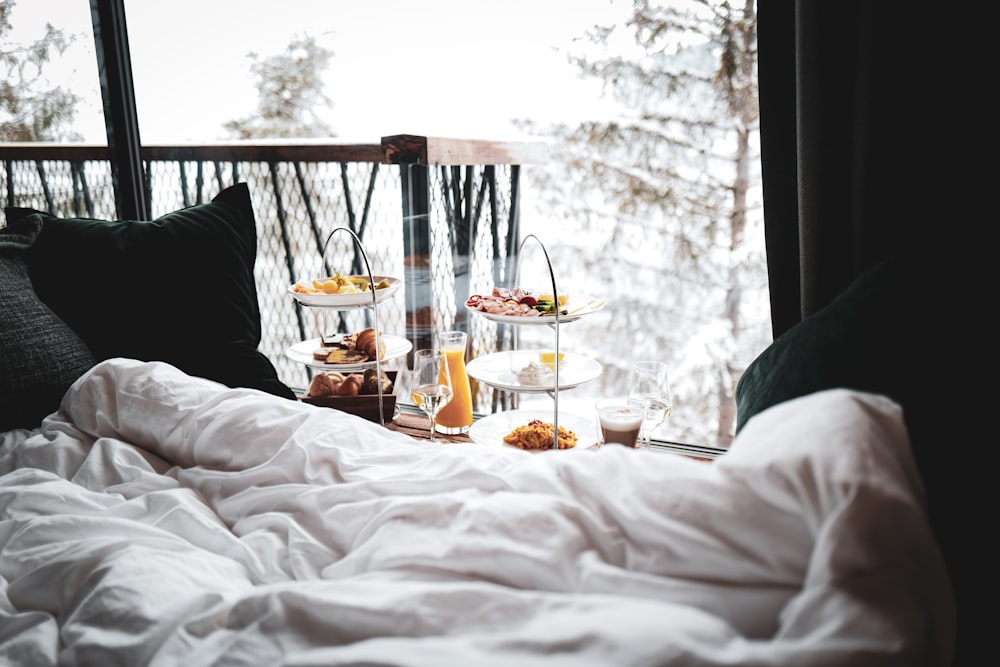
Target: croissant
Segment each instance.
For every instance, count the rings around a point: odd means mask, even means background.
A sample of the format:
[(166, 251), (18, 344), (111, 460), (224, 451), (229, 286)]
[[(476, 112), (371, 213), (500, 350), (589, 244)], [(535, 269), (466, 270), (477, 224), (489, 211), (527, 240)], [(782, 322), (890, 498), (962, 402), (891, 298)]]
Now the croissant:
[(374, 328), (369, 327), (357, 333), (355, 339), (355, 348), (369, 355), (369, 359), (380, 359), (384, 358), (386, 351), (385, 342), (379, 334), (376, 345), (376, 336)]

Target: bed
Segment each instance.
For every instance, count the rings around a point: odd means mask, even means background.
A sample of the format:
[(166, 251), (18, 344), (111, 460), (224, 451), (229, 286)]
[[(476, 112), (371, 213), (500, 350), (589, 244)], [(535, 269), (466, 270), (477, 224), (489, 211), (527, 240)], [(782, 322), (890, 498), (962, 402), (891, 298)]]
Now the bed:
[(922, 508), (921, 490), (898, 407), (884, 397), (843, 390), (822, 392), (766, 410), (748, 424), (729, 453), (710, 464), (679, 456), (607, 446), (596, 451), (530, 453), (471, 444), (442, 447), (385, 429), (361, 418), (187, 375), (167, 364), (118, 358), (100, 362), (71, 386), (59, 408), (36, 429), (6, 431), (0, 441), (0, 655), (18, 665), (310, 664), (393, 665), (631, 664), (776, 665), (945, 664), (951, 630), (950, 589)]
[[(676, 454), (618, 448), (534, 452), (469, 443), (443, 445), (417, 440), (357, 416), (296, 401), (259, 352), (259, 312), (254, 330), (252, 209), (242, 187), (152, 223), (65, 223), (37, 211), (8, 211), (8, 225), (0, 234), (0, 559), (0, 665), (63, 665), (948, 665), (955, 637), (955, 600), (941, 552), (928, 522), (924, 489), (901, 406), (885, 394), (833, 387), (756, 405), (727, 454), (709, 463)], [(112, 272), (126, 261), (152, 267), (171, 246), (155, 235), (167, 234), (184, 247), (213, 228), (233, 254), (222, 280), (232, 280), (230, 312), (214, 303), (214, 336), (193, 356), (183, 349), (183, 329), (169, 319), (197, 307), (180, 299), (124, 316), (97, 282), (60, 301), (56, 273), (92, 276), (73, 253), (53, 258), (75, 233), (87, 235), (86, 260)], [(200, 275), (174, 289), (197, 289)], [(103, 321), (85, 317), (104, 307)]]

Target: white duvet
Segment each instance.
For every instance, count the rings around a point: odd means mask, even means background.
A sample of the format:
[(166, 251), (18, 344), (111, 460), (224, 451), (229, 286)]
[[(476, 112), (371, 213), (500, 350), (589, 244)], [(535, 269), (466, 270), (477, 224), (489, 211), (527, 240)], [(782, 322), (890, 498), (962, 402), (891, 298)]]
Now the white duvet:
[(925, 519), (922, 492), (898, 406), (882, 397), (836, 389), (789, 402), (754, 417), (726, 455), (709, 464), (671, 454), (607, 447), (595, 451), (527, 453), (513, 449), (424, 443), (347, 414), (191, 378), (164, 364), (117, 359), (101, 363), (78, 381), (39, 430), (0, 433), (0, 664), (25, 666), (258, 665), (570, 665), (946, 665), (954, 636), (954, 605), (944, 566)]

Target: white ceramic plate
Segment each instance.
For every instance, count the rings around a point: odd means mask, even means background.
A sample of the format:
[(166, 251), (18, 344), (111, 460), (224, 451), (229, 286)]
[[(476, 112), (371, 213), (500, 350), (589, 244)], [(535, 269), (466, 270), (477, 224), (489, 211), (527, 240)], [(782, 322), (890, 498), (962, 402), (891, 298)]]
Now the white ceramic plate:
[[(537, 360), (538, 351), (522, 350), (496, 352), (478, 357), (470, 361), (467, 366), (467, 371), (470, 376), (489, 385), (500, 389), (525, 393), (541, 393), (554, 391), (554, 373), (544, 385), (524, 385), (519, 382), (512, 368), (512, 364), (516, 367), (521, 367), (528, 360)], [(601, 375), (603, 369), (601, 364), (586, 356), (566, 353), (562, 364), (559, 368), (559, 390), (570, 389), (595, 379)]]
[[(318, 307), (347, 308), (356, 308), (373, 305), (372, 291), (347, 294), (328, 294), (320, 293), (316, 294), (296, 292), (294, 283), (287, 288), (288, 293), (292, 295), (296, 300), (304, 305)], [(375, 302), (379, 303), (393, 296), (398, 290), (401, 284), (400, 279), (384, 276), (372, 275), (376, 285), (383, 280), (389, 283), (389, 286), (375, 291)], [(304, 286), (311, 286), (312, 280), (300, 282)]]
[[(525, 425), (534, 418), (552, 424), (554, 415), (552, 410), (512, 410), (485, 416), (475, 421), (471, 427), (468, 434), (471, 440), (476, 443), (489, 446), (498, 446), (519, 449), (503, 442), (503, 438), (517, 427)], [(560, 427), (571, 430), (577, 434), (577, 445), (573, 448), (557, 451), (581, 451), (596, 448), (597, 440), (596, 426), (593, 418), (585, 418), (571, 413), (560, 413), (558, 423)], [(552, 451), (550, 450), (524, 450), (528, 451)]]
[[(373, 360), (357, 364), (329, 364), (318, 360), (313, 357), (313, 352), (322, 346), (321, 338), (313, 338), (293, 345), (286, 350), (286, 356), (296, 362), (304, 364), (313, 368), (331, 371), (353, 371), (374, 368), (377, 363)], [(386, 352), (382, 362), (386, 362), (407, 354), (412, 347), (412, 343), (406, 338), (383, 334), (382, 337), (386, 345)]]
[[(582, 317), (600, 311), (604, 306), (606, 300), (584, 295), (569, 295), (567, 302), (563, 307), (567, 314), (559, 316), (559, 324), (576, 321)], [(554, 314), (534, 316), (518, 316), (491, 314), (466, 305), (466, 309), (470, 312), (496, 322), (521, 325), (555, 325), (556, 319)]]

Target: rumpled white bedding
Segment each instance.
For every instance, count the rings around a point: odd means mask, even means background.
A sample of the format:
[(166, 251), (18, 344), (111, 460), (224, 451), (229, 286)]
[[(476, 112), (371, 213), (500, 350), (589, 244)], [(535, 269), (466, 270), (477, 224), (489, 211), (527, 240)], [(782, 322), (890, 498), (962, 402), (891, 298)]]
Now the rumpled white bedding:
[(709, 464), (676, 455), (609, 447), (595, 451), (527, 453), (513, 449), (424, 443), (350, 415), (188, 377), (166, 364), (114, 359), (98, 365), (69, 390), (60, 409), (38, 429), (5, 432), (0, 442), (0, 665), (435, 665), (573, 665), (947, 665), (954, 634), (954, 603), (942, 560), (925, 519), (921, 487), (898, 406), (883, 397), (834, 389), (786, 403), (753, 418), (726, 455)]

